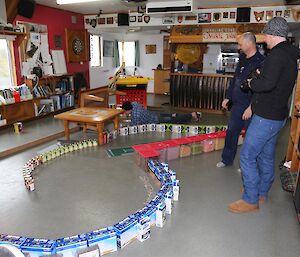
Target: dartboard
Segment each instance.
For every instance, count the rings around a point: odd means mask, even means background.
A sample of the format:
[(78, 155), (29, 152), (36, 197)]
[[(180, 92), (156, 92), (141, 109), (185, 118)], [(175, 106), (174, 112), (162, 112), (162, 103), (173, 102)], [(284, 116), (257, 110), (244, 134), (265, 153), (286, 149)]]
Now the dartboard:
[(82, 53), (83, 49), (84, 48), (83, 43), (80, 39), (76, 37), (76, 38), (73, 39), (72, 44), (72, 49), (74, 53), (74, 54), (79, 55)]
[(67, 54), (67, 61), (70, 62), (81, 62), (88, 61), (87, 40), (87, 34), (85, 30), (79, 30), (65, 29), (66, 36)]

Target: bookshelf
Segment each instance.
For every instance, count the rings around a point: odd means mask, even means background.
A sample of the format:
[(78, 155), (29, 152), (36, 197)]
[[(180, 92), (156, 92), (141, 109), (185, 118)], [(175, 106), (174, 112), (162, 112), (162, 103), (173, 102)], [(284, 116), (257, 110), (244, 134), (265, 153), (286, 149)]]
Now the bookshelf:
[(300, 171), (300, 119), (300, 72), (298, 72), (298, 77), (296, 85), (295, 95), (294, 102), (294, 108), (292, 113), (291, 122), (291, 126), (289, 136), (287, 153), (286, 154), (286, 161), (291, 161), (291, 165), (290, 172), (297, 172), (297, 177), (294, 183), (294, 195), (293, 193), (298, 220), (300, 223), (300, 207), (298, 206), (300, 201), (300, 181), (299, 177)]
[(3, 120), (6, 120), (6, 125), (5, 123), (0, 125), (0, 128), (4, 128), (16, 122), (23, 121), (32, 120), (47, 115), (51, 115), (56, 114), (60, 112), (66, 111), (74, 107), (74, 95), (73, 76), (68, 74), (69, 75), (53, 76), (49, 76), (41, 78), (36, 86), (32, 86), (30, 82), (28, 85), (31, 89), (33, 95), (33, 99), (28, 99), (17, 102), (4, 104), (0, 105), (0, 113)]

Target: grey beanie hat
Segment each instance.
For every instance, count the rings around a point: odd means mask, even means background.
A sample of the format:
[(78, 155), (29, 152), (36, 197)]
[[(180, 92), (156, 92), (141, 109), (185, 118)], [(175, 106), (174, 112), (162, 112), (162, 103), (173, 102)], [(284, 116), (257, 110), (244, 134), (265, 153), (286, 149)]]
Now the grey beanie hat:
[(282, 37), (286, 38), (288, 35), (289, 29), (287, 21), (284, 18), (280, 17), (275, 17), (268, 21), (263, 30), (262, 33), (270, 35)]

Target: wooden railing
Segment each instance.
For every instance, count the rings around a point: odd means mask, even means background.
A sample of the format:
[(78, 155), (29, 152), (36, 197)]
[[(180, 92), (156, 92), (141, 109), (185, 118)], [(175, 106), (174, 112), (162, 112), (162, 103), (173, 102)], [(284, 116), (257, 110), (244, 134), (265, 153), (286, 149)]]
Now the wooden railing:
[(229, 75), (211, 74), (202, 74), (180, 73), (170, 73), (170, 85), (171, 103), (173, 107), (194, 109), (205, 110), (217, 111), (221, 111), (222, 107), (221, 106), (222, 102), (225, 97), (226, 90), (233, 76)]

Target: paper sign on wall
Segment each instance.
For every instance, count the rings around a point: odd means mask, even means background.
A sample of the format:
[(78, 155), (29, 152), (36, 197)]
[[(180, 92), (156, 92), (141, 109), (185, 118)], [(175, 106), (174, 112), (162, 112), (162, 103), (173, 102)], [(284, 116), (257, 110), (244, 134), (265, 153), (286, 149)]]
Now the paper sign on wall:
[(64, 52), (63, 50), (51, 50), (52, 57), (53, 61), (54, 71), (55, 74), (66, 74), (67, 72), (66, 63), (65, 59)]

